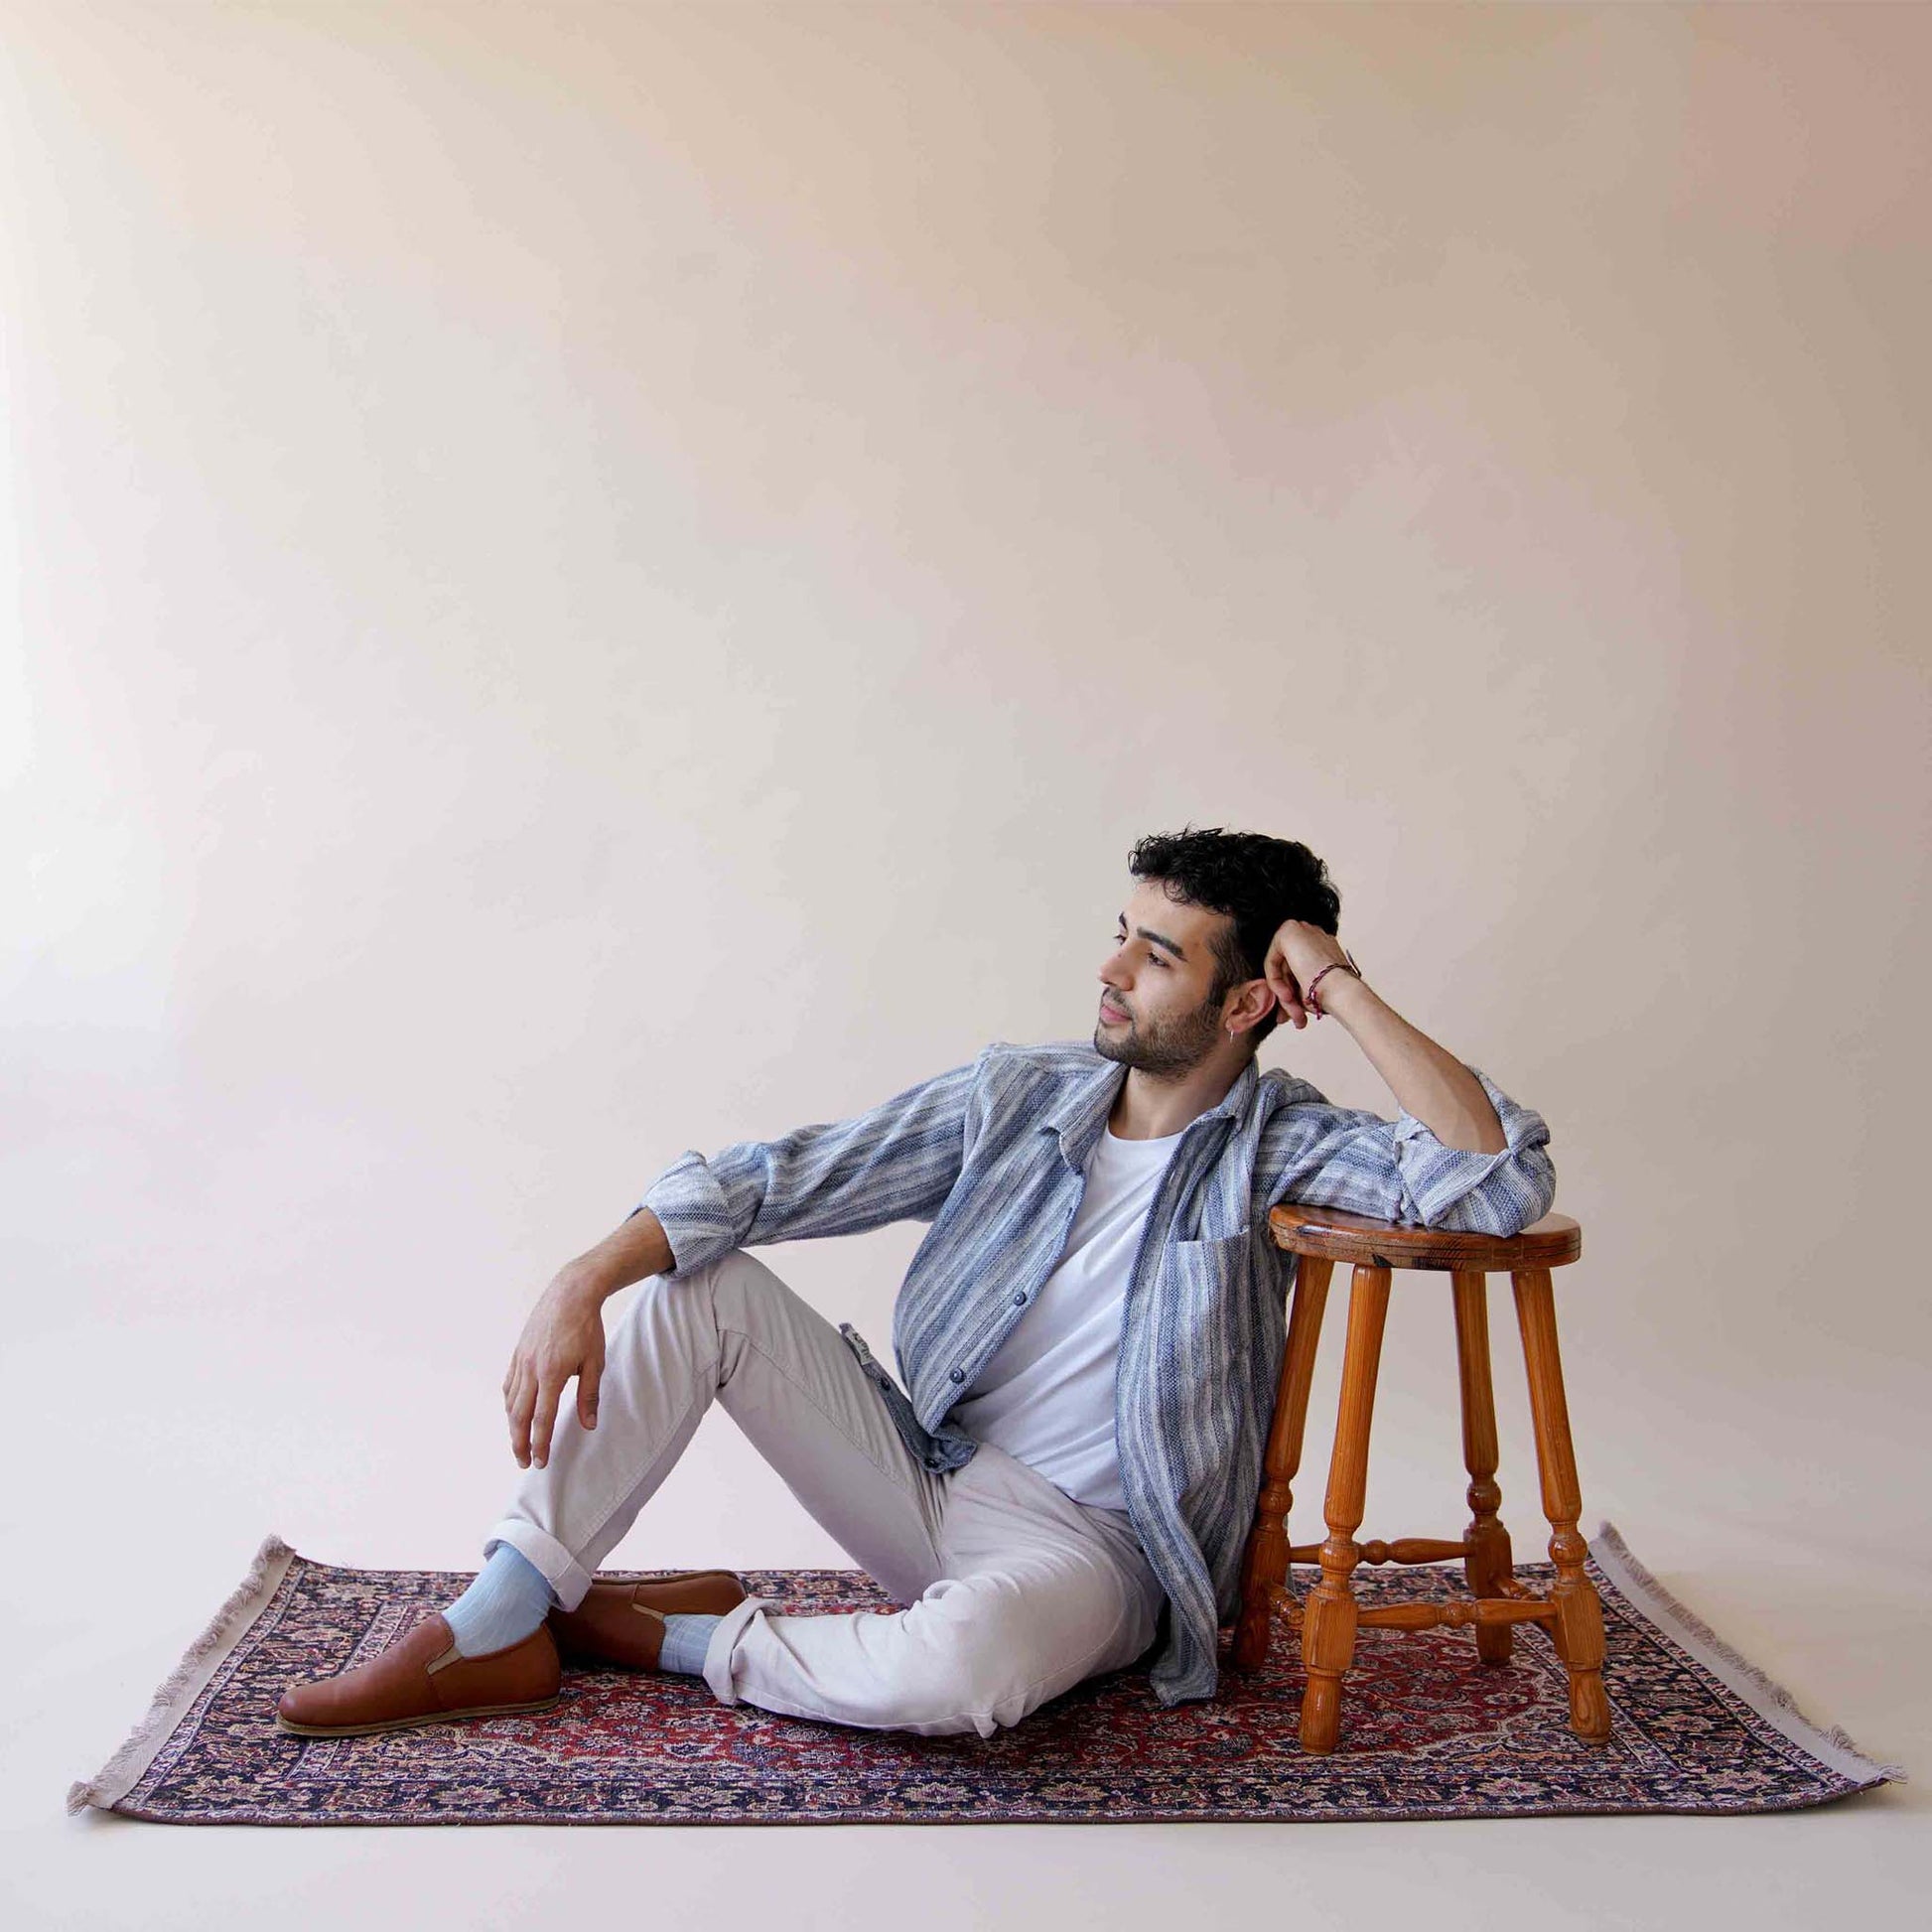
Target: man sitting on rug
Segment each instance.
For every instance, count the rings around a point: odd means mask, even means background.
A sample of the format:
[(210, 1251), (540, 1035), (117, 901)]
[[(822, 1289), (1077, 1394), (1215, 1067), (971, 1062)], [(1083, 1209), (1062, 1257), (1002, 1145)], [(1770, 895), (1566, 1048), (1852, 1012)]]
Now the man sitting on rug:
[[(991, 1736), (1083, 1680), (1138, 1662), (1167, 1630), (1149, 1681), (1162, 1706), (1214, 1695), (1217, 1624), (1233, 1618), (1285, 1342), (1284, 1296), (1292, 1263), (1267, 1236), (1267, 1210), (1285, 1198), (1424, 1225), (1511, 1235), (1549, 1211), (1555, 1185), (1546, 1122), (1407, 1023), (1365, 985), (1336, 938), (1340, 901), (1321, 862), (1302, 844), (1254, 834), (1186, 829), (1137, 843), (1091, 1040), (987, 1045), (975, 1058), (849, 1119), (672, 1162), (621, 1228), (557, 1274), (530, 1315), (501, 1386), (520, 1479), (471, 1587), (364, 1666), (285, 1692), (277, 1722), (302, 1735), (335, 1735), (546, 1707), (558, 1698), (561, 1660), (700, 1675), (720, 1701), (863, 1727)], [(594, 1577), (674, 1465), (715, 1398), (810, 1512), (902, 1609), (892, 1613), (788, 1614), (726, 1570), (687, 1572), (638, 1584)], [(834, 1327), (747, 1247), (862, 1231), (904, 1218), (931, 1223), (899, 1290), (893, 1318), (901, 1389), (849, 1323)], [(1257, 1048), (1284, 1014), (1297, 1027), (1334, 1015), (1396, 1095), (1399, 1119), (1333, 1106), (1310, 1083), (1257, 1064)], [(639, 1280), (644, 1285), (607, 1339), (600, 1305)]]

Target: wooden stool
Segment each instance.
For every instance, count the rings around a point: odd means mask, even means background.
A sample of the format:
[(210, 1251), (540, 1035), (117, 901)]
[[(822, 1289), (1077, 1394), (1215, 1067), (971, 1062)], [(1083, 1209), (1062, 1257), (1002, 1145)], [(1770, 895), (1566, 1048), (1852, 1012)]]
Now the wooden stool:
[[(1286, 1348), (1255, 1520), (1246, 1549), (1232, 1663), (1238, 1670), (1255, 1671), (1265, 1663), (1276, 1607), (1300, 1634), (1307, 1686), (1299, 1726), (1304, 1749), (1325, 1753), (1338, 1740), (1341, 1686), (1352, 1659), (1356, 1628), (1472, 1625), (1481, 1664), (1508, 1662), (1515, 1622), (1542, 1622), (1569, 1674), (1571, 1728), (1588, 1742), (1608, 1738), (1610, 1717), (1600, 1674), (1605, 1647), (1599, 1599), (1583, 1566), (1588, 1546), (1576, 1527), (1582, 1507), (1560, 1361), (1550, 1270), (1579, 1258), (1582, 1232), (1575, 1219), (1551, 1213), (1510, 1239), (1395, 1224), (1334, 1210), (1284, 1202), (1269, 1211), (1270, 1231), (1277, 1244), (1299, 1256)], [(1417, 1538), (1357, 1545), (1353, 1535), (1362, 1522), (1372, 1406), (1393, 1268), (1451, 1275), (1470, 1522), (1460, 1542)], [(1495, 1479), (1498, 1451), (1489, 1353), (1485, 1277), (1506, 1270), (1511, 1276), (1524, 1351), (1555, 1585), (1547, 1598), (1516, 1582)], [(1302, 1450), (1311, 1378), (1330, 1276), (1337, 1260), (1353, 1264), (1338, 1415), (1325, 1500), (1326, 1541), (1291, 1547), (1285, 1525)], [(1423, 1563), (1460, 1556), (1473, 1601), (1359, 1607), (1350, 1588), (1356, 1563)], [(1322, 1575), (1300, 1605), (1285, 1584), (1290, 1562), (1318, 1562)]]

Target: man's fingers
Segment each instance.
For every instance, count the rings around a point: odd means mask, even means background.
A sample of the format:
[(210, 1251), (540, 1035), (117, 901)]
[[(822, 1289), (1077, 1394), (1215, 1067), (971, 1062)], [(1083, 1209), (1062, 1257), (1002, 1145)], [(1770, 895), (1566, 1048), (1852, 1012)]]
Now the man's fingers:
[(580, 1422), (585, 1429), (594, 1429), (597, 1422), (598, 1394), (601, 1377), (601, 1364), (587, 1362), (581, 1370), (579, 1377), (578, 1410)]
[(531, 1423), (536, 1397), (535, 1387), (526, 1375), (520, 1376), (511, 1399), (509, 1413), (511, 1451), (520, 1466), (528, 1466)]
[(562, 1379), (553, 1379), (540, 1387), (536, 1408), (535, 1429), (532, 1441), (532, 1450), (537, 1467), (545, 1467), (550, 1447), (553, 1428), (562, 1388)]
[(1295, 1027), (1302, 1029), (1308, 1025), (1307, 1011), (1291, 978), (1271, 982), (1282, 1011)]

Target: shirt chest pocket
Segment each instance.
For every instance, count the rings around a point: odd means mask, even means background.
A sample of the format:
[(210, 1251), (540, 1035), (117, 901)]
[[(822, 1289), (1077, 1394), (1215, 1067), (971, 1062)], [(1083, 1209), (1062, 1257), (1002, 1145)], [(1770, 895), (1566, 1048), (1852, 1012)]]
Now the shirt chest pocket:
[(1252, 1230), (1244, 1228), (1230, 1235), (1173, 1242), (1169, 1250), (1173, 1280), (1186, 1294), (1217, 1297), (1246, 1282), (1254, 1240)]

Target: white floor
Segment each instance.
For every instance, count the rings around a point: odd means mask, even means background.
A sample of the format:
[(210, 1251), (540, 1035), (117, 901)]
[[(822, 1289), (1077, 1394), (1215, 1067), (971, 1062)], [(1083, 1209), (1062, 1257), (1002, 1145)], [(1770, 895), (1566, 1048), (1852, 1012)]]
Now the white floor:
[[(0, 1900), (10, 1926), (170, 1928), (545, 1924), (613, 1914), (624, 1922), (795, 1927), (1195, 1926), (1236, 1912), (1449, 1928), (1571, 1924), (1658, 1928), (1725, 1919), (1758, 1928), (1924, 1923), (1932, 1690), (1923, 1635), (1927, 1581), (1923, 1551), (1893, 1548), (1883, 1496), (1847, 1485), (1841, 1509), (1798, 1527), (1765, 1509), (1695, 1509), (1643, 1472), (1673, 1457), (1620, 1458), (1594, 1435), (1584, 1527), (1608, 1516), (1658, 1579), (1823, 1723), (1918, 1779), (1807, 1812), (1759, 1818), (1588, 1818), (1382, 1825), (383, 1829), (165, 1828), (62, 1809), (69, 1782), (98, 1770), (271, 1529), (317, 1560), (430, 1568), (474, 1568), (474, 1533), (509, 1468), (478, 1357), (422, 1377), (420, 1347), (368, 1348), (351, 1372), (301, 1372), (304, 1336), (238, 1329), (225, 1364), (197, 1358), (155, 1317), (131, 1325), (87, 1340), (85, 1377), (67, 1378), (58, 1326), (35, 1338), (46, 1371), (15, 1385), (27, 1472), (16, 1477), (5, 1602), (13, 1707), (7, 1731)], [(847, 1564), (716, 1410), (613, 1564)], [(1460, 1489), (1442, 1495), (1444, 1442), (1411, 1440), (1397, 1386), (1371, 1477), (1369, 1534), (1455, 1532)], [(1506, 1412), (1503, 1483), (1520, 1556), (1541, 1556), (1536, 1524)], [(397, 1457), (400, 1403), (425, 1420)], [(1314, 1511), (1297, 1502), (1296, 1534), (1318, 1534)], [(63, 1453), (33, 1469), (32, 1445), (59, 1443)], [(1712, 1466), (1702, 1446), (1681, 1466)]]

